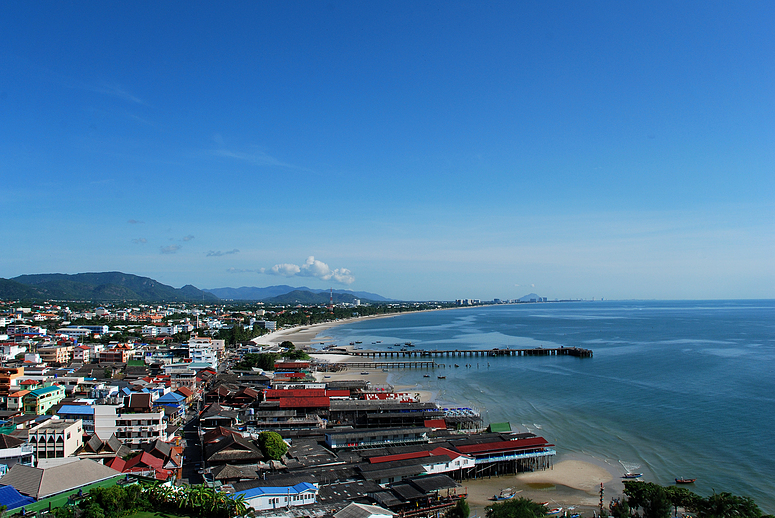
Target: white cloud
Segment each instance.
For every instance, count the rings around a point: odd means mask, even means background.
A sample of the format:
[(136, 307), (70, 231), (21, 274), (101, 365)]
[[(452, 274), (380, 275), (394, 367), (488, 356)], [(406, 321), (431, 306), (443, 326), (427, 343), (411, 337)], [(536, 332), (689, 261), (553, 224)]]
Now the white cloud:
[(325, 263), (314, 258), (314, 256), (309, 256), (305, 263), (301, 266), (293, 264), (279, 264), (272, 267), (267, 273), (274, 275), (281, 275), (287, 277), (299, 276), (302, 277), (312, 277), (324, 280), (334, 280), (339, 283), (346, 284), (350, 284), (354, 282), (355, 278), (350, 270), (345, 268), (332, 269)]
[(136, 244), (142, 244), (147, 243), (147, 239), (145, 238), (135, 238), (137, 239), (132, 239), (132, 242)]
[(188, 235), (184, 237), (181, 239), (185, 242), (190, 241), (194, 239), (194, 236), (192, 235)]
[(279, 275), (287, 277), (291, 277), (297, 275), (300, 271), (300, 267), (296, 265), (284, 263), (273, 266), (268, 272), (273, 275)]
[(177, 251), (181, 249), (181, 245), (171, 245), (164, 247), (160, 247), (160, 253), (163, 254), (173, 254), (177, 252)]
[(222, 256), (236, 254), (240, 252), (237, 248), (232, 250), (226, 251), (212, 251), (207, 252), (206, 256), (209, 257), (220, 257)]

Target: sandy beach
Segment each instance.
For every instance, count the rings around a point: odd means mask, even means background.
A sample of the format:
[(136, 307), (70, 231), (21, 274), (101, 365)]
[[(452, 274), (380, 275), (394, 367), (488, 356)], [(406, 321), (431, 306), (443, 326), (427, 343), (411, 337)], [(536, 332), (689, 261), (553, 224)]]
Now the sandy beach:
[(315, 340), (316, 336), (326, 330), (334, 327), (355, 321), (395, 317), (402, 314), (399, 313), (395, 314), (376, 315), (363, 317), (356, 317), (321, 323), (304, 326), (299, 326), (287, 329), (282, 329), (253, 339), (254, 342), (262, 344), (277, 345), (287, 340), (292, 342), (297, 346), (303, 346), (320, 345), (321, 342), (326, 343), (330, 343), (330, 337), (320, 337)]
[(581, 460), (570, 455), (563, 458), (549, 470), (464, 481), (462, 485), (467, 493), (472, 515), (484, 515), (486, 506), (493, 504), (493, 496), (508, 488), (518, 492), (517, 496), (527, 498), (537, 502), (548, 502), (547, 507), (574, 508), (584, 516), (592, 516), (594, 510), (599, 509), (599, 497), (600, 483), (604, 484), (604, 502), (609, 502), (610, 498), (620, 495), (624, 487), (618, 473), (594, 459)]
[[(539, 502), (547, 502), (549, 507), (571, 508), (589, 517), (598, 509), (600, 484), (604, 484), (605, 495), (604, 502), (622, 494), (623, 484), (617, 469), (591, 457), (575, 454), (567, 454), (559, 458), (552, 468), (541, 471), (463, 481), (463, 490), (467, 492), (472, 515), (484, 516), (486, 506), (493, 504), (493, 496), (508, 488), (518, 491), (518, 495)], [(331, 344), (331, 338), (319, 335), (328, 329), (364, 318), (390, 318), (401, 314), (391, 314), (341, 320), (280, 330), (254, 339), (259, 344), (279, 344), (287, 339), (298, 346), (320, 346), (321, 342)], [(365, 380), (376, 386), (391, 384), (391, 369), (371, 368), (360, 366), (336, 372), (319, 372), (314, 375), (318, 381), (333, 381), (359, 379)], [(354, 362), (374, 362), (368, 358), (322, 352), (310, 354), (317, 361), (344, 364)], [(437, 395), (429, 391), (418, 391), (414, 386), (394, 386), (395, 391), (417, 394), (421, 401), (434, 401)]]

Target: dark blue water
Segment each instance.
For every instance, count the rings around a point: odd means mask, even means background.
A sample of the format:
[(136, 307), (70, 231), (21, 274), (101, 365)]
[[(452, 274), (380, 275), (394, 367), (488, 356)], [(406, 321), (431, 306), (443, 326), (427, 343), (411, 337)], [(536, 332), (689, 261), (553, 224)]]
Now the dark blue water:
[(424, 349), (474, 349), (576, 346), (594, 350), (594, 358), (544, 357), (444, 359), (446, 380), (422, 377), (423, 372), (400, 371), (392, 379), (392, 383), (436, 391), (439, 400), (478, 407), (487, 422), (510, 421), (516, 429), (533, 431), (556, 443), (559, 453), (585, 453), (616, 467), (643, 472), (647, 480), (669, 485), (676, 476), (697, 477), (694, 492), (728, 491), (754, 498), (765, 512), (775, 512), (775, 301), (603, 302), (512, 305), (405, 314), (397, 317), (349, 323), (324, 332), (340, 344), (361, 340), (364, 348), (382, 348), (409, 341)]

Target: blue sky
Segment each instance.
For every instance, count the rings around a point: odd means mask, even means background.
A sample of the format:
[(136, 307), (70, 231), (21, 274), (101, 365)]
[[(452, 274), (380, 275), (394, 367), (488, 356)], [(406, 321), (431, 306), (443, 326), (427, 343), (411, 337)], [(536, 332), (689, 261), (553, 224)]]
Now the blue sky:
[(190, 283), (202, 288), (289, 284), (371, 291), (397, 299), (515, 298), (531, 292), (552, 298), (775, 298), (775, 2), (336, 2), (99, 2), (5, 2), (0, 5), (0, 209), (4, 239), (0, 277), (52, 272), (121, 271), (147, 276), (177, 287)]

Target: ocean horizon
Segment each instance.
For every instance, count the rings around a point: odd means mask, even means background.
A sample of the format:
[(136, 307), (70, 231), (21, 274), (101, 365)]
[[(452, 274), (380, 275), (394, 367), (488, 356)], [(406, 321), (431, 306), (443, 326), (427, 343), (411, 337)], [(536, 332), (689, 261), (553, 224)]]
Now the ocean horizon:
[(322, 332), (339, 345), (361, 340), (365, 349), (385, 350), (410, 341), (419, 349), (464, 349), (581, 347), (594, 351), (593, 359), (566, 356), (437, 358), (438, 369), (447, 379), (424, 378), (425, 371), (391, 369), (391, 383), (434, 392), (440, 403), (478, 408), (486, 423), (509, 421), (515, 430), (533, 432), (556, 444), (559, 458), (566, 454), (588, 455), (620, 471), (642, 471), (644, 480), (670, 486), (676, 477), (698, 478), (689, 489), (703, 495), (724, 491), (753, 498), (766, 514), (775, 512), (775, 450), (770, 446), (775, 423), (775, 300), (660, 301), (606, 300), (482, 306), (443, 311), (407, 313), (394, 318), (354, 320)]

